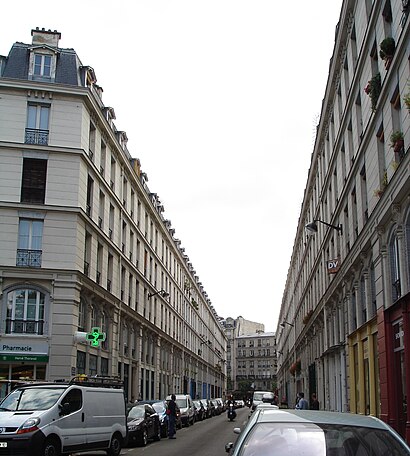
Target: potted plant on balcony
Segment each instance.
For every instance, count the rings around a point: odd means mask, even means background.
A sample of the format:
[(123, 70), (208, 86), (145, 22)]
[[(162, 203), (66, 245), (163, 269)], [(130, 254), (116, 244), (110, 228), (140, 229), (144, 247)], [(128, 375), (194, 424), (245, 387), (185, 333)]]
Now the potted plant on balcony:
[(387, 171), (385, 169), (382, 180), (378, 189), (374, 191), (375, 196), (376, 196), (380, 198), (384, 193), (386, 189), (388, 184)]
[(380, 72), (373, 77), (369, 80), (364, 90), (366, 94), (370, 96), (371, 102), (371, 107), (373, 113), (376, 109), (377, 101), (379, 97), (381, 90), (381, 79)]
[(405, 104), (408, 111), (410, 112), (410, 89), (404, 96), (403, 100)]
[(394, 150), (395, 153), (400, 152), (403, 148), (404, 144), (404, 140), (403, 133), (400, 131), (395, 131), (391, 134), (390, 139), (390, 145)]
[(395, 41), (392, 37), (386, 37), (380, 44), (380, 49), (379, 54), (382, 60), (384, 60), (386, 69), (388, 69), (390, 65), (392, 59), (396, 48)]
[(312, 309), (308, 311), (306, 315), (305, 315), (303, 319), (303, 323), (306, 325), (310, 319), (313, 314), (313, 310)]

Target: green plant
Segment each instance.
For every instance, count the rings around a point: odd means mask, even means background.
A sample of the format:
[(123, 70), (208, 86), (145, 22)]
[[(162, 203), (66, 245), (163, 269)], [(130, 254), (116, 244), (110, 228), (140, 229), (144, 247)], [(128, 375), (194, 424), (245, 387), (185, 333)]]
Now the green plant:
[(408, 92), (404, 95), (404, 96), (403, 100), (409, 112), (410, 112), (410, 91)]
[(400, 131), (395, 131), (391, 134), (390, 139), (390, 146), (394, 148), (397, 142), (399, 141), (403, 141), (404, 137), (403, 138), (403, 133)]
[(391, 37), (386, 37), (380, 44), (380, 49), (379, 54), (381, 58), (381, 59), (385, 60), (390, 57), (394, 55), (396, 45), (395, 44), (395, 40)]
[(388, 184), (387, 170), (384, 170), (384, 171), (381, 183), (380, 182), (380, 187), (376, 190), (374, 192), (375, 196), (379, 197), (380, 198), (382, 196), (386, 189)]
[(381, 78), (380, 73), (379, 73), (369, 80), (364, 90), (370, 97), (371, 101), (371, 107), (373, 113), (376, 109), (377, 101), (379, 97), (381, 90)]

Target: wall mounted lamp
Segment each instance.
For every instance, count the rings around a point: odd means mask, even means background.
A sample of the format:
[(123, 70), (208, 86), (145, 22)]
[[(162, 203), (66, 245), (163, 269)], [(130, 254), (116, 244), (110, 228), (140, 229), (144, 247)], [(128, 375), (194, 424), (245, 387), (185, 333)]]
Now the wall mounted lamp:
[(160, 289), (162, 290), (153, 293), (149, 293), (148, 295), (148, 299), (156, 295), (159, 295), (163, 297), (163, 298), (167, 298), (169, 295), (170, 294), (163, 289)]
[(279, 325), (283, 328), (285, 328), (285, 326), (286, 324), (293, 327), (295, 325), (286, 321), (284, 321)]
[(342, 224), (337, 225), (333, 225), (318, 219), (316, 219), (311, 223), (305, 225), (305, 229), (308, 235), (309, 234), (314, 234), (318, 231), (317, 222), (321, 223), (332, 228), (336, 230), (341, 234), (339, 235), (343, 235), (343, 233)]

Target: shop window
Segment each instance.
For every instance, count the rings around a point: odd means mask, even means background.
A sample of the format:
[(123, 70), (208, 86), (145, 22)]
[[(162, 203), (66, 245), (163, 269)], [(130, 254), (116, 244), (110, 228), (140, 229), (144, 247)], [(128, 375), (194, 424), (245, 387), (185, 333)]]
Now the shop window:
[(7, 295), (7, 300), (6, 325), (5, 332), (8, 334), (25, 334), (44, 335), (44, 322), (45, 294), (35, 289), (18, 289), (9, 292)]
[(89, 375), (92, 376), (93, 376), (97, 375), (97, 356), (93, 355), (90, 355), (89, 358)]
[(76, 363), (77, 375), (80, 374), (85, 374), (86, 360), (86, 354), (85, 352), (77, 351), (77, 358)]

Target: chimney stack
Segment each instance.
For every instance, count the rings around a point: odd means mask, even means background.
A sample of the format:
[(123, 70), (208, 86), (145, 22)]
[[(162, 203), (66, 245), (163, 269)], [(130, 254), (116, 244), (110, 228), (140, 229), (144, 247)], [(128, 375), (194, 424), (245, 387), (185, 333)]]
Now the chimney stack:
[(34, 28), (31, 32), (32, 38), (33, 36), (32, 43), (34, 45), (47, 45), (51, 47), (58, 48), (59, 39), (61, 38), (61, 33), (57, 32), (56, 30), (52, 31), (49, 29), (47, 32), (44, 27), (40, 30), (37, 26), (35, 30)]

